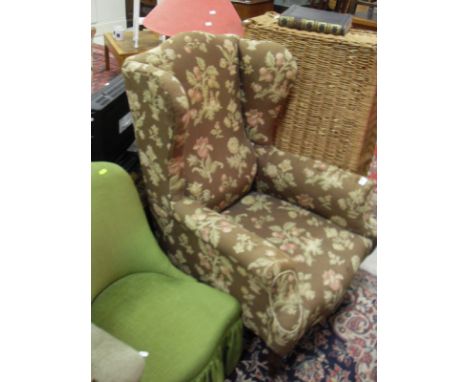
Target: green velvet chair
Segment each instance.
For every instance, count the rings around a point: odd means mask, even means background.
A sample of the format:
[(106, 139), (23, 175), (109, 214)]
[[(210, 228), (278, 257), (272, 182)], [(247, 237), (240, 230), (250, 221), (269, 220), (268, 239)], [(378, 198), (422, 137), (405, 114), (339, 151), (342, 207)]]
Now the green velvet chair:
[(92, 166), (92, 322), (112, 335), (137, 350), (149, 352), (142, 378), (142, 382), (187, 381), (222, 381), (234, 368), (240, 357), (242, 349), (242, 327), (240, 306), (234, 298), (220, 291), (200, 283), (175, 268), (161, 250), (153, 236), (148, 224), (136, 190), (130, 176), (116, 164), (95, 161)]

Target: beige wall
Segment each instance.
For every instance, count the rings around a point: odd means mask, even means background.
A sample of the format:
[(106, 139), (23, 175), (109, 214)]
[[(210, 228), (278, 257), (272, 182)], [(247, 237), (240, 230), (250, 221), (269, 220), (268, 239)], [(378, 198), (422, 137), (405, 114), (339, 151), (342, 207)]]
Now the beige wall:
[(97, 35), (101, 35), (105, 32), (112, 31), (115, 25), (119, 25), (126, 26), (125, 4), (125, 0), (91, 0), (91, 23), (96, 27), (97, 31)]

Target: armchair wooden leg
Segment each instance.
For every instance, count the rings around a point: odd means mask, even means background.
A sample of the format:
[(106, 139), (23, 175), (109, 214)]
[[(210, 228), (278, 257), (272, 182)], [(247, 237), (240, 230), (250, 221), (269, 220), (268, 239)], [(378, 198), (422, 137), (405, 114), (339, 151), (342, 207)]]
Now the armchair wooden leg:
[(269, 350), (269, 353), (267, 357), (268, 366), (268, 370), (269, 374), (272, 379), (282, 372), (285, 368), (285, 366), (284, 359), (280, 356), (273, 352), (273, 351)]

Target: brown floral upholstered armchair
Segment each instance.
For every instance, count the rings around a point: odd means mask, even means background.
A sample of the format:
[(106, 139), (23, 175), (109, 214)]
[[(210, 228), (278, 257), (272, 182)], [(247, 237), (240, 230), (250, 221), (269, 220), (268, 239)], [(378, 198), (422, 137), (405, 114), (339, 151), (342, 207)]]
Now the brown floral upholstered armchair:
[(371, 195), (373, 186), (367, 179), (319, 162), (280, 151), (273, 146), (275, 125), (296, 75), (296, 62), (288, 50), (273, 42), (244, 40), (232, 35), (217, 36), (200, 32), (178, 34), (156, 48), (128, 59), (123, 68), (129, 102), (135, 126), (140, 159), (152, 213), (162, 233), (161, 242), (175, 265), (199, 279), (236, 297), (241, 302), (244, 324), (261, 337), (279, 355), (287, 354), (307, 330), (337, 306), (361, 261), (371, 250), (377, 234)]

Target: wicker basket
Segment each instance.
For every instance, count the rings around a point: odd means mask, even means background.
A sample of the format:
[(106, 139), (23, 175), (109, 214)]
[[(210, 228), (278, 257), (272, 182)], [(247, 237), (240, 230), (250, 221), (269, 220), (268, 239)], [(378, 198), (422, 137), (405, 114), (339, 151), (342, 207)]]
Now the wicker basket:
[(287, 47), (298, 61), (298, 77), (290, 98), (288, 106), (278, 128), (276, 138), (276, 146), (282, 150), (318, 159), (361, 174), (366, 174), (374, 152), (376, 141), (377, 115), (376, 104), (377, 93), (376, 88), (377, 44), (375, 32), (351, 29), (345, 37), (298, 30), (277, 26), (276, 13), (270, 12), (251, 19), (246, 26), (246, 38), (275, 41)]

